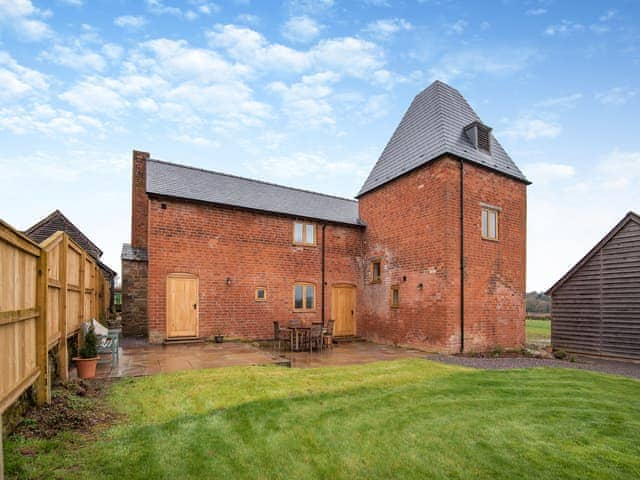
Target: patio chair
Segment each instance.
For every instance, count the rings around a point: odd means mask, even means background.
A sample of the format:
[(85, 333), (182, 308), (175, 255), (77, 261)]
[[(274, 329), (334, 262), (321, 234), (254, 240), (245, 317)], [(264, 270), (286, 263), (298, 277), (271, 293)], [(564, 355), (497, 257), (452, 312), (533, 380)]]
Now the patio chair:
[(273, 321), (274, 331), (274, 349), (277, 341), (278, 347), (278, 351), (282, 351), (281, 350), (282, 343), (289, 343), (289, 346), (291, 346), (291, 332), (285, 328), (281, 328), (278, 321)]
[(334, 328), (335, 320), (330, 319), (327, 324), (327, 326), (324, 331), (324, 345), (328, 348), (333, 348), (333, 332)]
[(318, 347), (322, 352), (323, 344), (323, 324), (320, 322), (315, 322), (311, 324), (311, 329), (309, 335), (309, 351), (312, 352), (314, 347), (317, 349)]
[(119, 349), (120, 329), (109, 329), (94, 319), (92, 319), (88, 322), (84, 322), (82, 326), (83, 330), (83, 334), (87, 334), (91, 325), (93, 325), (98, 342), (98, 354), (102, 353), (111, 355), (111, 362), (114, 367), (119, 359)]

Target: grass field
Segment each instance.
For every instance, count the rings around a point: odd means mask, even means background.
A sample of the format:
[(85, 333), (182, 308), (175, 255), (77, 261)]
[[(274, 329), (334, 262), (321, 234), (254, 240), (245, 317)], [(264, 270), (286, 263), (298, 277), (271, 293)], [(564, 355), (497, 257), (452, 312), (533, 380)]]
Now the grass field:
[(473, 370), (415, 359), (355, 366), (314, 369), (288, 369), (280, 367), (245, 367), (192, 371), (123, 380), (112, 386), (105, 400), (124, 416), (105, 432), (84, 436), (68, 433), (50, 440), (11, 438), (6, 444), (5, 460), (9, 478), (131, 479), (280, 478), (353, 478), (554, 479), (623, 479), (640, 477), (640, 381), (576, 370), (542, 369), (499, 371)]
[(542, 344), (546, 344), (550, 343), (551, 331), (551, 320), (543, 319), (538, 319), (526, 318), (526, 343)]

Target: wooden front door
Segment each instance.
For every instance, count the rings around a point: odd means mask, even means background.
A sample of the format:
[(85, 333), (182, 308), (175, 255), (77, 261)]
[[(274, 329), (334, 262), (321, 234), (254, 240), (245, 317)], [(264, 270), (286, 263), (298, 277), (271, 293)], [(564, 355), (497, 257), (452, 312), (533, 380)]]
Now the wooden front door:
[(347, 336), (356, 334), (356, 290), (354, 286), (348, 285), (337, 285), (332, 288), (332, 301), (331, 318), (335, 320), (334, 329), (334, 336)]
[(192, 275), (184, 274), (170, 274), (167, 279), (167, 337), (198, 337), (198, 310), (199, 306), (198, 283), (198, 279)]

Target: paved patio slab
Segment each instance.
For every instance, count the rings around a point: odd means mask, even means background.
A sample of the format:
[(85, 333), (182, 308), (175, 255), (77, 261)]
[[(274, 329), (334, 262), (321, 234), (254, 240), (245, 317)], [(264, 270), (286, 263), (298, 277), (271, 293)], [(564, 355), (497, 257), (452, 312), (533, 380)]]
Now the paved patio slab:
[(425, 353), (418, 350), (399, 348), (366, 342), (343, 343), (321, 352), (274, 352), (269, 346), (260, 348), (257, 344), (238, 342), (225, 342), (221, 344), (210, 343), (175, 345), (152, 345), (143, 340), (125, 339), (121, 342), (120, 358), (116, 365), (112, 366), (107, 357), (98, 365), (97, 378), (109, 378), (143, 376), (166, 372), (195, 369), (254, 365), (289, 364), (295, 368), (307, 368), (368, 363), (376, 361), (424, 357)]

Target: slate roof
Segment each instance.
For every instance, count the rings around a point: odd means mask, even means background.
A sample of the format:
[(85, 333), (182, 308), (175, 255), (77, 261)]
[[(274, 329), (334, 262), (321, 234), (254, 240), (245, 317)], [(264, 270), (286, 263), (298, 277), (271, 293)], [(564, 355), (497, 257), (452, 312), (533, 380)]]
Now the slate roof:
[(524, 182), (530, 183), (516, 165), (493, 135), (491, 135), (491, 155), (475, 148), (464, 131), (464, 127), (480, 119), (459, 91), (440, 81), (435, 81), (415, 97), (359, 192), (358, 197), (444, 154), (452, 154), (474, 163), (479, 164)]
[(79, 245), (96, 260), (99, 260), (103, 253), (89, 238), (85, 235), (65, 216), (59, 210), (55, 210), (49, 215), (38, 222), (29, 228), (24, 232), (29, 238), (38, 243), (42, 242), (58, 231), (64, 231)]
[(146, 189), (147, 193), (232, 206), (266, 212), (270, 212), (352, 225), (362, 225), (359, 219), (357, 201), (313, 192), (201, 169), (150, 159), (147, 163), (147, 182)]

